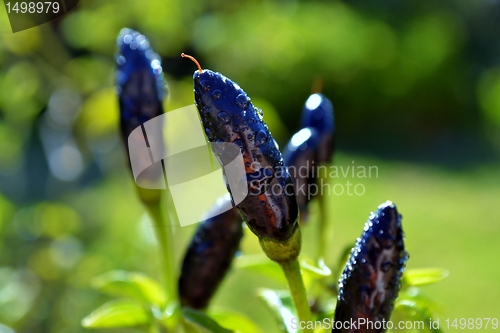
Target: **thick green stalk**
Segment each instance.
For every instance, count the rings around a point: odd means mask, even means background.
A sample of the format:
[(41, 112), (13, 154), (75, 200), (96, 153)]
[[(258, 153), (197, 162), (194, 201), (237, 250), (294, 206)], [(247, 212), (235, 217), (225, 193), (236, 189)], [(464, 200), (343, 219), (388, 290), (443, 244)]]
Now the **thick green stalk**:
[(153, 221), (156, 237), (158, 241), (160, 249), (161, 264), (162, 266), (165, 290), (170, 303), (178, 304), (178, 297), (176, 285), (177, 285), (174, 260), (173, 255), (173, 236), (172, 227), (169, 222), (169, 213), (163, 214), (160, 206), (160, 202), (146, 204), (147, 209)]
[[(310, 322), (312, 317), (306, 292), (301, 273), (300, 265), (298, 259), (301, 247), (301, 233), (299, 225), (297, 224), (291, 236), (286, 241), (278, 241), (271, 238), (259, 238), (260, 244), (263, 250), (270, 259), (278, 263), (281, 267), (287, 280), (299, 321), (304, 322)], [(312, 330), (304, 329), (303, 332), (312, 332)]]
[[(304, 322), (304, 324), (312, 320), (312, 317), (306, 292), (301, 273), (300, 265), (298, 259), (296, 258), (289, 261), (279, 262), (280, 265), (286, 277), (293, 301), (294, 305), (296, 309), (298, 318), (300, 322)], [(303, 332), (313, 332), (313, 330), (305, 329), (304, 328)]]
[(319, 194), (318, 200), (319, 212), (318, 235), (318, 244), (316, 257), (317, 261), (324, 259), (328, 242), (329, 240), (329, 235), (327, 231), (328, 223), (327, 216), (327, 212), (325, 200), (325, 196)]
[[(318, 234), (318, 243), (317, 252), (316, 256), (317, 262), (325, 258), (326, 252), (330, 239), (329, 221), (327, 209), (327, 199), (329, 198), (322, 193), (319, 193), (318, 198), (319, 213)], [(327, 181), (327, 174), (323, 175), (319, 174), (318, 180), (320, 184), (320, 188), (323, 188), (324, 181)]]

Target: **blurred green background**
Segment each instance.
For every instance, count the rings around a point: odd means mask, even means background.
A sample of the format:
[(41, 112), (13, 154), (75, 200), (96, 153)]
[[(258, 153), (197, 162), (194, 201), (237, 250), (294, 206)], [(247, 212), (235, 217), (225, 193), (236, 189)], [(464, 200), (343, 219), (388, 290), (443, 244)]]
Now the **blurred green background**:
[[(143, 271), (159, 279), (158, 259), (151, 223), (138, 201), (118, 133), (118, 112), (114, 84), (115, 39), (121, 27), (130, 27), (144, 33), (163, 60), (163, 67), (170, 90), (167, 111), (193, 103), (192, 84), (193, 63), (179, 56), (182, 51), (196, 56), (203, 66), (223, 73), (241, 86), (263, 110), (271, 131), (282, 147), (297, 129), (300, 112), (316, 78), (323, 79), (323, 92), (335, 103), (338, 153), (333, 161), (337, 166), (361, 165), (378, 167), (378, 176), (366, 179), (332, 179), (332, 183), (361, 183), (366, 189), (364, 196), (331, 195), (328, 208), (334, 228), (328, 264), (336, 262), (341, 250), (359, 236), (370, 211), (386, 200), (394, 200), (402, 214), (411, 268), (444, 267), (451, 271), (448, 279), (422, 291), (440, 304), (440, 319), (500, 317), (499, 217), (500, 179), (500, 1), (490, 0), (449, 0), (418, 2), (392, 0), (368, 1), (278, 1), (82, 0), (77, 8), (58, 20), (13, 35), (3, 5), (0, 13), (0, 333), (74, 333), (87, 331), (80, 327), (80, 320), (108, 298), (89, 288), (91, 278), (112, 269)], [(256, 321), (264, 332), (274, 332), (278, 329), (271, 315), (254, 296), (255, 287), (282, 287), (255, 274), (233, 270), (216, 296), (213, 304), (233, 307)], [(180, 259), (195, 226), (177, 229), (176, 256)], [(305, 229), (305, 254), (313, 253), (315, 212)], [(243, 253), (261, 253), (256, 238), (248, 231), (242, 249)]]

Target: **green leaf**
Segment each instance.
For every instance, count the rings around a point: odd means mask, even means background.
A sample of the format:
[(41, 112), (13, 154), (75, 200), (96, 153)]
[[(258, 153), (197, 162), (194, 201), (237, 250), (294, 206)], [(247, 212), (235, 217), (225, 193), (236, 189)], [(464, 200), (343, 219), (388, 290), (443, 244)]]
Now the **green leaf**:
[(255, 272), (272, 279), (285, 285), (287, 284), (286, 279), (279, 265), (271, 260), (264, 254), (257, 254), (253, 255), (247, 255), (241, 256), (236, 258), (235, 267), (248, 271)]
[(408, 301), (413, 303), (419, 308), (426, 309), (430, 311), (443, 311), (442, 306), (423, 294), (421, 292), (418, 287), (410, 287), (400, 292), (397, 301)]
[[(423, 322), (425, 326), (418, 331), (423, 332), (441, 333), (444, 332), (439, 328), (434, 328), (430, 326), (431, 319), (433, 318), (427, 309), (418, 307), (415, 302), (408, 301), (406, 300), (396, 301), (395, 308), (393, 313), (393, 317), (402, 317), (406, 319), (415, 323), (419, 322)], [(401, 321), (399, 320), (395, 320), (392, 318), (393, 322)]]
[(331, 275), (331, 271), (325, 264), (322, 260), (315, 264), (312, 260), (308, 259), (303, 259), (299, 262), (301, 263), (301, 267), (304, 273), (306, 273), (312, 276), (317, 279), (328, 277)]
[(236, 332), (243, 333), (262, 333), (261, 329), (250, 319), (245, 315), (231, 309), (225, 308), (212, 308), (209, 312), (210, 317), (217, 321), (221, 325)]
[(183, 317), (188, 325), (190, 325), (191, 331), (198, 332), (224, 333), (230, 333), (235, 331), (226, 329), (221, 326), (213, 319), (207, 315), (201, 312), (188, 308), (183, 308), (182, 313)]
[(92, 287), (104, 293), (113, 296), (126, 297), (138, 300), (161, 307), (165, 306), (167, 301), (166, 296), (161, 286), (155, 281), (143, 273), (122, 271), (116, 270), (118, 271), (111, 271), (97, 277), (92, 280)]
[(349, 259), (352, 250), (355, 246), (355, 243), (350, 243), (344, 247), (338, 259), (336, 267), (333, 268), (334, 272), (334, 274), (337, 278), (338, 279), (340, 278), (346, 264)]
[(151, 323), (152, 317), (145, 307), (136, 301), (132, 300), (115, 300), (104, 304), (83, 319), (81, 323), (83, 327), (90, 328), (106, 328), (129, 327), (135, 327), (145, 325)]
[(418, 286), (432, 284), (444, 280), (448, 276), (449, 272), (445, 269), (433, 268), (425, 268), (423, 269), (410, 269), (405, 271), (403, 275), (402, 284), (402, 288), (405, 288), (409, 286)]
[(291, 324), (298, 319), (294, 309), (293, 302), (288, 291), (280, 291), (268, 289), (260, 289), (258, 292), (258, 297), (264, 301), (268, 307), (272, 310), (276, 317), (279, 323), (282, 332), (291, 333), (295, 333), (299, 331), (293, 328)]
[(300, 263), (302, 274), (303, 279), (306, 290), (309, 292), (316, 282), (324, 279), (331, 276), (331, 272), (321, 259), (317, 264), (313, 261), (309, 259), (301, 259)]
[(169, 332), (174, 331), (176, 327), (179, 323), (182, 318), (182, 310), (176, 303), (172, 302), (168, 306), (165, 310), (152, 307), (153, 314), (156, 320), (158, 319), (162, 326)]

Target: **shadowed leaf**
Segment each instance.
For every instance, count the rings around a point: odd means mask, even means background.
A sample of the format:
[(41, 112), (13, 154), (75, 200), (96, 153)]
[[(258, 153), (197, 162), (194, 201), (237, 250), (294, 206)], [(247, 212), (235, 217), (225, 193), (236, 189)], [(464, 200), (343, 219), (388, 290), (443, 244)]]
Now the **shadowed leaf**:
[(258, 292), (258, 297), (264, 301), (268, 307), (272, 310), (276, 317), (279, 323), (282, 332), (289, 333), (295, 333), (299, 331), (295, 328), (293, 328), (293, 322), (297, 319), (291, 298), (288, 291), (280, 291), (268, 289), (260, 289)]
[(81, 323), (83, 327), (90, 328), (106, 328), (129, 327), (135, 327), (145, 325), (149, 323), (152, 318), (144, 306), (137, 302), (132, 300), (114, 300), (116, 301), (111, 301), (103, 305), (84, 318)]
[(185, 308), (182, 310), (182, 314), (187, 323), (190, 327), (190, 331), (197, 332), (227, 333), (235, 332), (222, 327), (216, 322), (216, 321), (207, 315), (201, 312), (189, 308)]
[(403, 288), (411, 286), (418, 286), (432, 284), (444, 280), (448, 276), (449, 272), (445, 269), (433, 268), (425, 268), (421, 269), (410, 269), (405, 272), (403, 276), (402, 283)]
[(166, 296), (160, 285), (155, 281), (144, 274), (137, 272), (115, 271), (111, 271), (92, 279), (92, 286), (103, 293), (113, 296), (133, 298), (139, 300), (162, 307), (166, 304)]

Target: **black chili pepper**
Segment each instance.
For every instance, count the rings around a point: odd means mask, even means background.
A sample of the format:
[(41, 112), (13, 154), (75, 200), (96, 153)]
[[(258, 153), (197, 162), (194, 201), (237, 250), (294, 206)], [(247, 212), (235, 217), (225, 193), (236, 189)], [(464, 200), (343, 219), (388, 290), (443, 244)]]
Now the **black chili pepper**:
[(301, 123), (301, 128), (310, 127), (315, 128), (318, 132), (320, 140), (319, 145), (318, 162), (323, 163), (329, 163), (332, 157), (334, 146), (335, 123), (334, 122), (334, 111), (332, 103), (329, 99), (322, 94), (316, 93), (309, 96), (303, 108)]
[[(143, 124), (155, 118), (164, 114), (162, 103), (166, 95), (166, 89), (162, 71), (160, 58), (152, 49), (147, 38), (138, 32), (124, 27), (120, 32), (117, 41), (119, 51), (116, 57), (118, 69), (116, 77), (120, 111), (120, 126), (122, 138), (129, 155), (130, 167), (134, 173), (133, 159), (137, 160), (138, 156), (130, 156), (130, 143), (145, 143), (149, 148), (151, 140), (155, 140), (156, 149), (164, 149), (162, 138), (148, 138)], [(137, 187), (139, 196), (145, 204), (159, 203), (161, 192), (157, 190), (164, 183), (162, 166), (157, 164), (152, 168), (147, 169), (141, 174), (143, 182), (154, 186), (146, 188), (142, 186)], [(147, 160), (140, 162), (149, 167), (152, 163), (146, 151)], [(141, 131), (134, 131), (141, 125)]]
[(162, 103), (166, 94), (165, 84), (162, 72), (161, 62), (159, 57), (152, 49), (147, 38), (138, 32), (124, 27), (120, 32), (117, 41), (119, 53), (116, 57), (118, 68), (116, 79), (119, 99), (121, 132), (124, 139), (127, 143), (128, 137), (133, 130), (147, 121), (163, 114), (164, 112)]
[[(353, 321), (359, 323), (358, 319), (363, 318), (367, 324), (368, 320), (372, 323), (389, 320), (396, 299), (400, 288), (401, 279), (408, 256), (404, 246), (404, 235), (401, 224), (401, 216), (392, 202), (388, 201), (378, 207), (377, 211), (371, 214), (369, 219), (365, 225), (363, 233), (352, 250), (351, 255), (342, 274), (339, 284), (340, 289), (335, 314), (335, 322), (345, 323), (347, 324)], [(385, 329), (375, 329), (368, 324), (355, 327), (346, 324), (345, 329), (335, 328), (331, 332), (385, 332)]]
[(203, 70), (193, 57), (182, 54), (196, 62), (199, 68), (194, 74), (194, 85), (195, 101), (209, 142), (223, 142), (232, 143), (240, 147), (244, 160), (249, 194), (237, 207), (246, 221), (251, 230), (260, 238), (268, 238), (278, 241), (288, 240), (296, 230), (298, 210), (291, 177), (284, 163), (278, 146), (263, 119), (263, 112), (254, 106), (246, 93), (235, 83), (221, 74), (208, 70)]
[(240, 241), (243, 237), (242, 220), (237, 210), (231, 206), (231, 201), (229, 196), (220, 200), (210, 213), (212, 217), (201, 222), (191, 242), (183, 260), (182, 269), (178, 284), (180, 300), (182, 305), (191, 307), (195, 309), (202, 309), (206, 308), (211, 298), (225, 276), (235, 255), (239, 248)]
[(302, 223), (308, 219), (308, 206), (309, 202), (312, 198), (312, 193), (319, 193), (317, 186), (317, 176), (315, 172), (317, 168), (319, 141), (319, 136), (317, 130), (311, 127), (305, 127), (294, 135), (287, 144), (283, 153), (284, 161), (289, 171), (294, 182), (295, 192), (300, 211), (300, 219)]

